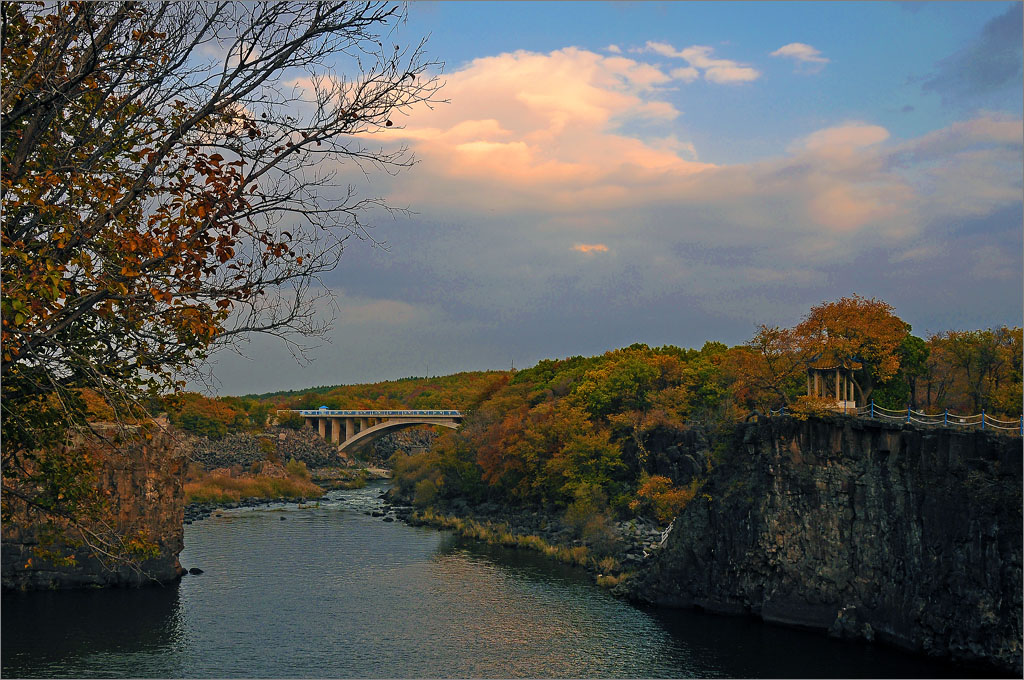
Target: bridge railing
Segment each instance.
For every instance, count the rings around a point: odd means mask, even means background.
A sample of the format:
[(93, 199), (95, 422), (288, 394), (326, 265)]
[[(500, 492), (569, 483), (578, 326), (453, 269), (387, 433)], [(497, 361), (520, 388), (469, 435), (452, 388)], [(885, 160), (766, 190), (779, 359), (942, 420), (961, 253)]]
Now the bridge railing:
[(308, 417), (340, 416), (353, 417), (387, 417), (420, 416), (455, 417), (463, 417), (462, 412), (457, 410), (348, 410), (326, 409), (282, 409), (277, 412), (293, 412)]
[[(927, 426), (976, 428), (1018, 435), (1024, 437), (1024, 414), (1017, 420), (1002, 420), (986, 414), (984, 410), (979, 414), (965, 415), (950, 413), (947, 409), (940, 413), (930, 414), (909, 408), (898, 410), (888, 409), (875, 404), (873, 400), (867, 405), (859, 407), (854, 411), (844, 412), (849, 415), (867, 419), (872, 419), (890, 422), (899, 422)], [(788, 415), (784, 406), (783, 407), (777, 410), (769, 409), (768, 416)]]

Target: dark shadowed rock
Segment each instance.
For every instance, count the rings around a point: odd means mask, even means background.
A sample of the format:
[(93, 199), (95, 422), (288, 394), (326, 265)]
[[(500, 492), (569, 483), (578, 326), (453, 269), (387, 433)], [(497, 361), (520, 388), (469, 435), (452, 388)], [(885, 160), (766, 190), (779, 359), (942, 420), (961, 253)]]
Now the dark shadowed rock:
[(786, 418), (765, 419), (739, 428), (722, 460), (712, 469), (706, 486), (677, 519), (665, 545), (632, 585), (632, 596), (640, 601), (727, 613), (752, 613), (766, 621), (826, 630), (836, 637), (877, 640), (931, 655), (986, 664), (1019, 677), (1022, 670), (1022, 466), (1021, 439), (978, 431), (924, 430), (836, 416), (802, 421)]

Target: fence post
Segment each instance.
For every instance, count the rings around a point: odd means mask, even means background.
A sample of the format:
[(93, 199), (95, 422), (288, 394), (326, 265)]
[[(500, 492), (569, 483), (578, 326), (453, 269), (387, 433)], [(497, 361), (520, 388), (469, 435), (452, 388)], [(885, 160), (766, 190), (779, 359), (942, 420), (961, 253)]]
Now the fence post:
[(944, 426), (948, 426), (948, 409), (947, 407), (944, 411)]
[(985, 411), (983, 408), (981, 415), (982, 417), (981, 422), (982, 430), (984, 430), (986, 426), (985, 423)]
[(911, 409), (909, 405), (908, 404), (907, 411), (906, 422), (910, 424), (911, 416)]
[(873, 398), (870, 402), (870, 416), (872, 420), (874, 417), (874, 403)]

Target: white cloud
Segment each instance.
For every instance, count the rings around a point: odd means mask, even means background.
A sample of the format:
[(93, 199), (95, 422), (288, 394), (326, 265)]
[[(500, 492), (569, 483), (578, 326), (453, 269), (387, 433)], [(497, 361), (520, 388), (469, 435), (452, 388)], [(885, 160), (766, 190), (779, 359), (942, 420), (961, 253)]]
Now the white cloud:
[[(893, 144), (888, 129), (865, 121), (851, 121), (814, 131), (793, 142), (784, 157), (723, 167), (701, 162), (691, 140), (680, 139), (669, 124), (680, 115), (663, 86), (671, 77), (659, 68), (633, 59), (568, 48), (545, 54), (522, 51), (476, 60), (447, 77), (446, 93), (455, 104), (416, 114), (401, 135), (412, 145), (421, 163), (416, 171), (398, 177), (395, 203), (452, 211), (454, 195), (458, 212), (535, 220), (536, 229), (551, 229), (538, 242), (549, 243), (548, 235), (572, 228), (577, 244), (599, 244), (626, 224), (641, 231), (660, 230), (685, 218), (685, 230), (713, 242), (738, 238), (770, 249), (789, 237), (799, 244), (792, 250), (819, 256), (841, 246), (854, 253), (863, 246), (849, 240), (869, 232), (877, 242), (895, 243), (918, 232), (940, 202), (956, 214), (979, 214), (1012, 199), (1021, 181), (991, 165), (992, 145), (1017, 144), (1004, 152), (1019, 158), (1021, 122), (989, 116), (959, 123), (914, 140)], [(695, 69), (725, 68), (705, 47), (677, 50), (666, 43), (650, 43), (649, 51), (690, 60)], [(934, 162), (955, 152), (959, 161), (954, 165)], [(666, 126), (659, 133), (650, 133), (649, 123)], [(576, 226), (568, 227), (562, 218), (570, 216)]]
[[(619, 56), (604, 56), (585, 50), (568, 48), (545, 54), (521, 51), (476, 60), (446, 77), (445, 93), (455, 104), (412, 115), (406, 129), (393, 134), (410, 141), (420, 159), (436, 176), (458, 178), (462, 183), (465, 204), (491, 207), (521, 205), (550, 208), (558, 205), (571, 210), (580, 200), (617, 203), (627, 201), (632, 188), (661, 176), (697, 173), (712, 166), (696, 162), (696, 151), (689, 140), (677, 140), (666, 126), (680, 115), (661, 87), (671, 79), (651, 64)], [(650, 136), (638, 137), (628, 131), (642, 126)], [(401, 202), (416, 203), (423, 198), (417, 191)], [(673, 137), (671, 147), (660, 140)], [(465, 191), (472, 184), (479, 189)]]
[(681, 67), (670, 70), (670, 76), (675, 79), (682, 80), (687, 83), (692, 82), (699, 77), (699, 71), (693, 67)]
[(791, 151), (805, 150), (810, 152), (835, 158), (849, 156), (855, 149), (874, 145), (884, 141), (890, 137), (889, 133), (884, 127), (858, 122), (852, 122), (817, 131), (807, 136), (789, 147)]
[(714, 50), (711, 46), (695, 45), (679, 50), (667, 43), (648, 41), (646, 45), (646, 51), (670, 58), (684, 59), (689, 64), (689, 68), (677, 68), (669, 73), (674, 78), (690, 83), (697, 78), (699, 71), (703, 72), (705, 80), (721, 84), (732, 84), (750, 82), (760, 77), (761, 73), (751, 66), (727, 59), (712, 58)]
[[(396, 178), (390, 202), (412, 206), (424, 219), (466, 226), (457, 239), (432, 252), (433, 260), (446, 262), (444, 274), (462, 308), (513, 310), (525, 300), (541, 308), (557, 289), (561, 300), (616, 287), (611, 282), (629, 281), (622, 294), (654, 299), (672, 289), (695, 295), (708, 289), (709, 299), (768, 286), (820, 288), (857, 258), (878, 248), (895, 255), (883, 261), (919, 263), (928, 253), (915, 249), (930, 241), (929, 229), (956, 216), (986, 215), (1020, 200), (1021, 122), (987, 114), (911, 140), (893, 140), (889, 130), (870, 121), (846, 121), (806, 133), (775, 158), (724, 166), (698, 162), (697, 150), (675, 122), (680, 113), (669, 99), (671, 73), (638, 60), (575, 49), (547, 53), (519, 52), (477, 60), (447, 76), (446, 94), (453, 104), (411, 116), (402, 136), (422, 162)], [(686, 244), (741, 254), (694, 263), (681, 248)], [(720, 65), (706, 50), (688, 52), (696, 70)]]
[(820, 51), (812, 46), (804, 43), (794, 42), (783, 46), (771, 53), (770, 56), (790, 58), (796, 61), (799, 68), (805, 72), (818, 72), (829, 62), (828, 58), (822, 56)]
[(619, 46), (614, 44), (610, 44), (604, 49), (611, 53), (618, 54), (622, 54), (622, 50)]
[(339, 290), (336, 298), (339, 309), (338, 322), (348, 327), (366, 324), (396, 326), (413, 324), (424, 320), (430, 315), (430, 311), (400, 300), (384, 299), (369, 299), (357, 296), (350, 296)]

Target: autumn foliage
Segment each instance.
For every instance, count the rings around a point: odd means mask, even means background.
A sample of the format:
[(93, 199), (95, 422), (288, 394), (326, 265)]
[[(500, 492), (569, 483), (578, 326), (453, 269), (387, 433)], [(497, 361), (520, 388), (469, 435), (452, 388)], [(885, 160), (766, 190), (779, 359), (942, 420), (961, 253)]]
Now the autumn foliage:
[[(391, 209), (378, 198), (357, 196), (334, 176), (348, 166), (397, 169), (413, 163), (403, 147), (376, 148), (359, 141), (394, 127), (393, 114), (431, 99), (440, 85), (418, 42), (405, 48), (379, 40), (402, 18), (400, 7), (383, 3), (87, 2), (1, 2), (0, 191), (3, 203), (0, 257), (2, 264), (2, 431), (4, 488), (70, 487), (77, 467), (56, 464), (55, 450), (99, 415), (122, 425), (121, 441), (132, 436), (129, 426), (162, 409), (162, 395), (180, 389), (212, 352), (256, 332), (281, 336), (300, 357), (307, 340), (326, 333), (330, 320), (318, 316), (319, 274), (335, 269), (348, 237), (369, 238), (361, 217), (367, 208)], [(261, 428), (268, 412), (197, 401), (178, 414), (180, 424), (213, 437), (240, 424), (236, 415)], [(88, 510), (83, 498), (67, 493), (23, 498), (41, 512), (73, 519)], [(338, 63), (353, 67), (356, 73), (337, 73)], [(290, 85), (296, 79), (310, 82), (304, 89)]]
[(663, 448), (681, 440), (685, 431), (696, 430), (723, 446), (733, 425), (753, 412), (765, 413), (785, 407), (788, 414), (802, 419), (834, 413), (834, 401), (807, 396), (807, 368), (823, 358), (853, 367), (859, 403), (878, 397), (880, 405), (974, 409), (986, 408), (1010, 418), (1019, 417), (1021, 394), (1021, 329), (941, 333), (926, 340), (910, 335), (910, 329), (886, 302), (855, 295), (812, 307), (801, 323), (792, 328), (761, 325), (747, 344), (731, 347), (710, 341), (699, 350), (637, 344), (596, 356), (544, 361), (512, 375), (498, 376), (476, 400), (460, 431), (442, 435), (431, 451), (410, 457), (401, 454), (394, 459), (396, 483), (423, 507), (457, 497), (563, 510), (567, 522), (583, 533), (599, 535), (604, 521), (589, 522), (588, 518), (644, 516), (666, 523), (699, 492), (700, 475), (672, 478), (677, 471), (664, 466)]

